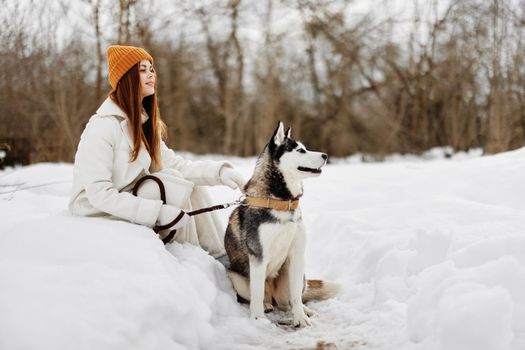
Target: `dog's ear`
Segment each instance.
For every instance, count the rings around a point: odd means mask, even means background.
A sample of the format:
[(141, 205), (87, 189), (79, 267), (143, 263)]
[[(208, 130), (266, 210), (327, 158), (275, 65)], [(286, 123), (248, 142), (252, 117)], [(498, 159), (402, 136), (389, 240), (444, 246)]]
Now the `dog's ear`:
[(278, 125), (272, 137), (272, 140), (275, 145), (278, 146), (283, 143), (285, 138), (284, 127), (283, 123), (280, 120), (278, 124)]
[(291, 138), (291, 127), (289, 127), (286, 132), (285, 135), (286, 133), (286, 138)]

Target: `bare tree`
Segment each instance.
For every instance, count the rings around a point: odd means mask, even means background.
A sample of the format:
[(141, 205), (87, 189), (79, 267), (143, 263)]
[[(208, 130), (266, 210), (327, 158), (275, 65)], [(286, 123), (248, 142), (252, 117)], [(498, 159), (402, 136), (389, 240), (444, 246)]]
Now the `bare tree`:
[[(224, 121), (223, 153), (233, 153), (238, 150), (234, 140), (237, 135), (235, 133), (235, 124), (239, 119), (241, 114), (244, 109), (243, 101), (244, 56), (238, 38), (238, 21), (240, 0), (231, 0), (226, 7), (230, 19), (231, 27), (228, 37), (224, 40), (214, 37), (209, 27), (210, 15), (202, 6), (196, 11), (205, 34), (206, 40), (206, 48), (211, 64), (211, 68), (217, 82), (220, 113)], [(232, 55), (234, 58), (234, 64), (230, 63)]]
[[(81, 0), (90, 12), (89, 21), (61, 22), (73, 15), (70, 2), (39, 3), (7, 2), (2, 0), (0, 43), (0, 144), (9, 143), (12, 150), (25, 154), (23, 162), (46, 160), (71, 160), (83, 125), (105, 93), (103, 48), (108, 42), (143, 46), (154, 55), (159, 79), (159, 101), (163, 118), (169, 125), (170, 139), (174, 147), (199, 153), (214, 152), (242, 155), (257, 154), (279, 119), (293, 125), (294, 134), (312, 146), (339, 157), (360, 152), (379, 158), (390, 152), (421, 152), (436, 146), (450, 146), (456, 151), (480, 146), (489, 154), (525, 145), (525, 99), (524, 4), (508, 0), (446, 2), (442, 0), (414, 1), (412, 26), (406, 38), (396, 38), (400, 19), (394, 14), (379, 16), (373, 11), (360, 15), (351, 13), (351, 0), (267, 0), (263, 4), (237, 0), (216, 0), (202, 7), (189, 0), (163, 4), (162, 14), (151, 4), (138, 0)], [(243, 28), (255, 7), (263, 14), (260, 29), (263, 39), (256, 46), (243, 39)], [(295, 12), (303, 25), (292, 34), (275, 26), (279, 12)], [(59, 25), (74, 26), (71, 36), (58, 38)], [(178, 27), (169, 26), (182, 18)]]
[(104, 62), (104, 59), (102, 47), (102, 34), (100, 26), (101, 24), (100, 12), (101, 8), (101, 0), (84, 0), (89, 4), (91, 8), (91, 19), (95, 36), (96, 58), (96, 70), (95, 93), (96, 99), (97, 101), (101, 100), (102, 96), (102, 85), (103, 83), (102, 74)]

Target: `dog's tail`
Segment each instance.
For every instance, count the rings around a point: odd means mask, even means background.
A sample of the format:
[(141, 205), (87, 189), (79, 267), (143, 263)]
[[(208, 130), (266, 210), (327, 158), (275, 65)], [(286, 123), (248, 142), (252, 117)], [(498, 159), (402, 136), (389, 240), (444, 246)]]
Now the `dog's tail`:
[(338, 283), (330, 281), (317, 280), (313, 280), (307, 279), (305, 285), (305, 289), (303, 293), (302, 298), (303, 302), (314, 300), (324, 300), (332, 297), (339, 291), (340, 287)]

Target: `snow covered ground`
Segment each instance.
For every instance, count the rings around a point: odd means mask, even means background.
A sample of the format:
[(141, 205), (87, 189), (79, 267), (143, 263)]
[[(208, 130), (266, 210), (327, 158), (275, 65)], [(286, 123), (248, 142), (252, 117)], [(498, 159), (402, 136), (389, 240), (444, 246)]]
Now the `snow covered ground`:
[[(327, 166), (320, 178), (306, 180), (302, 202), (303, 214), (308, 230), (307, 277), (338, 281), (342, 286), (341, 292), (333, 299), (308, 305), (317, 312), (312, 326), (298, 330), (276, 326), (275, 320), (291, 316), (281, 312), (270, 314), (274, 322), (250, 321), (247, 306), (237, 304), (223, 267), (197, 247), (174, 244), (165, 248), (149, 229), (117, 220), (72, 217), (66, 208), (72, 175), (71, 164), (41, 164), (0, 171), (0, 236), (0, 349), (163, 349), (302, 349), (525, 350), (525, 149), (492, 156), (475, 155), (433, 160), (398, 159), (394, 162), (374, 163), (339, 162)], [(218, 203), (234, 200), (240, 193), (218, 186), (212, 191)], [(255, 159), (232, 158), (232, 162), (248, 177)], [(22, 187), (60, 181), (66, 182), (23, 190)], [(7, 192), (17, 188), (6, 184), (24, 184), (15, 192)], [(221, 213), (226, 223), (228, 211)]]

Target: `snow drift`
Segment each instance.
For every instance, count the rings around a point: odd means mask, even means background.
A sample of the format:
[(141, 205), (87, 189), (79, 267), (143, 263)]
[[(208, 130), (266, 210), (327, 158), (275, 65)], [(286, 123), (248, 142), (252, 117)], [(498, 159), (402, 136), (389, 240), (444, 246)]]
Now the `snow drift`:
[[(275, 320), (291, 316), (282, 312), (270, 313), (271, 322), (249, 320), (247, 306), (237, 304), (223, 267), (196, 246), (174, 244), (164, 247), (150, 229), (116, 220), (74, 217), (66, 210), (73, 167), (69, 164), (41, 164), (0, 171), (0, 255), (0, 349), (226, 349), (315, 348), (316, 344), (344, 349), (462, 350), (525, 349), (525, 180), (525, 148), (493, 156), (426, 160), (398, 159), (394, 162), (365, 164), (352, 162), (328, 165), (320, 178), (307, 180), (301, 206), (309, 234), (306, 259), (308, 277), (335, 280), (344, 287), (334, 299), (309, 304), (316, 313), (311, 327), (298, 330), (277, 326)], [(218, 187), (212, 190), (218, 204), (237, 198), (241, 193)], [(235, 158), (231, 160), (248, 177), (256, 160)], [(29, 186), (51, 182), (55, 183), (41, 188)], [(229, 214), (226, 210), (222, 215), (225, 223)]]

